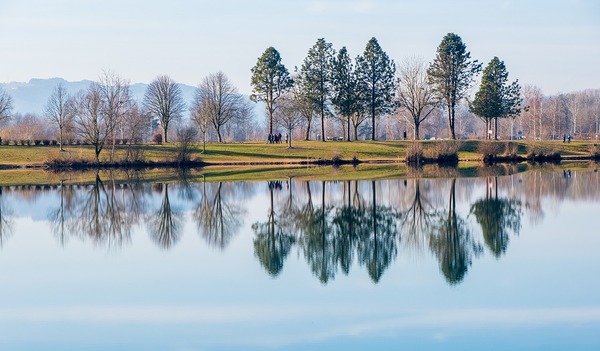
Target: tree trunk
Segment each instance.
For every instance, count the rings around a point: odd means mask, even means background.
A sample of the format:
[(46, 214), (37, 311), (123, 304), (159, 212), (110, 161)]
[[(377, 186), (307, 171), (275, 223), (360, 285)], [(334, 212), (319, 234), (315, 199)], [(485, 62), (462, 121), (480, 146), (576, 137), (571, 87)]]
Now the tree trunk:
[(485, 124), (484, 139), (487, 140), (490, 138), (489, 131), (489, 120), (486, 116), (484, 119), (485, 120)]
[(449, 123), (450, 135), (451, 139), (455, 140), (456, 138), (454, 127), (455, 126), (454, 121), (455, 115), (454, 104), (450, 104), (449, 106), (448, 104), (448, 119)]
[(310, 123), (311, 125), (310, 120), (307, 124), (307, 126), (305, 140), (306, 141), (310, 140)]
[(167, 143), (168, 141), (167, 137), (168, 127), (168, 123), (165, 123), (164, 127), (163, 128), (163, 137), (164, 143)]
[(63, 128), (61, 127), (59, 131), (59, 151), (63, 151)]
[(495, 117), (495, 140), (498, 140), (498, 117)]
[(351, 124), (350, 120), (350, 116), (348, 116), (347, 127), (347, 141), (350, 142), (351, 140), (351, 136), (350, 132), (351, 134), (350, 124)]
[(376, 136), (375, 129), (376, 131), (375, 118), (375, 114), (374, 107), (373, 107), (371, 112), (372, 128), (372, 138), (371, 140), (375, 141), (375, 134)]
[(415, 123), (414, 134), (414, 140), (418, 140), (420, 139), (419, 134), (419, 129), (420, 123)]
[(325, 106), (321, 105), (321, 139), (324, 143), (325, 139), (325, 135), (324, 122), (325, 115), (324, 117), (324, 107)]
[(292, 148), (292, 130), (291, 127), (288, 131), (288, 148)]
[(355, 141), (358, 141), (358, 137), (357, 130), (358, 126), (356, 125), (354, 125), (354, 131)]
[(222, 137), (220, 131), (220, 126), (219, 128), (215, 128), (217, 133), (218, 138), (218, 142), (221, 143), (222, 143)]

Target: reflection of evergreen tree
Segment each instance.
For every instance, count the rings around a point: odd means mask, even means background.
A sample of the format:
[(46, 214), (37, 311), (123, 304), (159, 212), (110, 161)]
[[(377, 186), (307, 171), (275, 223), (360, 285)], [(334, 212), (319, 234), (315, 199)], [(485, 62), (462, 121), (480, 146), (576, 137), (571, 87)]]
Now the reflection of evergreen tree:
[[(255, 234), (254, 245), (255, 254), (258, 258), (260, 262), (270, 275), (277, 276), (282, 270), (285, 259), (289, 253), (295, 241), (294, 237), (288, 234), (284, 233), (276, 218), (276, 214), (274, 210), (273, 188), (269, 186), (270, 200), (270, 206), (268, 212), (268, 218), (266, 222), (261, 223), (257, 222), (251, 226)], [(291, 200), (291, 190), (289, 199)]]
[(335, 277), (336, 270), (335, 259), (335, 251), (334, 237), (332, 227), (328, 222), (328, 217), (333, 207), (325, 205), (325, 183), (323, 180), (322, 185), (322, 199), (320, 207), (313, 207), (309, 184), (307, 181), (308, 199), (308, 203), (299, 213), (297, 228), (302, 235), (302, 245), (304, 253), (313, 273), (317, 276), (322, 283), (326, 283)]
[(470, 212), (474, 214), (477, 221), (481, 226), (483, 237), (486, 244), (492, 253), (497, 257), (501, 256), (507, 249), (509, 241), (509, 235), (511, 231), (517, 235), (521, 226), (521, 202), (517, 200), (504, 198), (498, 198), (497, 189), (497, 178), (495, 178), (495, 195), (492, 197), (492, 183), (488, 177), (488, 185), (485, 199), (481, 199), (472, 204)]
[(367, 233), (359, 238), (357, 247), (359, 263), (364, 264), (367, 268), (370, 278), (376, 283), (380, 280), (383, 273), (396, 257), (397, 251), (396, 239), (397, 229), (396, 223), (397, 216), (394, 210), (389, 207), (377, 206), (375, 181), (372, 181), (372, 201), (371, 208), (366, 211), (367, 215), (367, 221), (370, 225)]
[(430, 240), (430, 249), (438, 258), (442, 272), (450, 284), (458, 284), (463, 280), (472, 262), (472, 257), (478, 255), (481, 251), (481, 247), (473, 239), (464, 219), (458, 216), (456, 212), (456, 202), (455, 189), (456, 179), (452, 179), (447, 212), (438, 212), (437, 220), (432, 226)]
[(169, 196), (168, 184), (162, 184), (162, 200), (161, 205), (157, 213), (153, 216), (149, 222), (149, 233), (154, 242), (160, 247), (164, 249), (169, 249), (178, 242), (181, 236), (182, 218), (181, 214), (173, 210)]

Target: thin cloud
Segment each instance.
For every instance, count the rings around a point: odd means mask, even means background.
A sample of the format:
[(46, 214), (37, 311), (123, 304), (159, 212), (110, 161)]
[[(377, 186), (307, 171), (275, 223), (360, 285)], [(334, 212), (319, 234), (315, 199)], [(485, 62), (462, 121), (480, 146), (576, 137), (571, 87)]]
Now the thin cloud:
[(355, 1), (351, 2), (343, 1), (311, 1), (308, 5), (307, 9), (309, 13), (319, 14), (321, 15), (325, 14), (346, 13), (351, 13), (362, 14), (371, 13), (375, 9), (375, 5), (374, 1)]

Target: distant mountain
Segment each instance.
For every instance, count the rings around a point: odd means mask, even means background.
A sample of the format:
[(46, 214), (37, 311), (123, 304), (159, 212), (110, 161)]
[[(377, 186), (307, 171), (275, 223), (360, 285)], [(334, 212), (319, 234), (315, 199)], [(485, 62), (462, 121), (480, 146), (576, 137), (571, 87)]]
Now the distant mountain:
[[(0, 83), (0, 86), (13, 97), (14, 113), (29, 113), (42, 114), (48, 99), (54, 88), (58, 83), (62, 82), (70, 94), (74, 94), (83, 89), (86, 89), (92, 81), (87, 80), (70, 82), (60, 78), (51, 78), (47, 79), (31, 79), (28, 83), (20, 82)], [(141, 102), (144, 96), (148, 84), (142, 83), (131, 84), (131, 91), (133, 96), (137, 101)], [(195, 87), (183, 84), (179, 84), (184, 98), (188, 105), (193, 99)]]

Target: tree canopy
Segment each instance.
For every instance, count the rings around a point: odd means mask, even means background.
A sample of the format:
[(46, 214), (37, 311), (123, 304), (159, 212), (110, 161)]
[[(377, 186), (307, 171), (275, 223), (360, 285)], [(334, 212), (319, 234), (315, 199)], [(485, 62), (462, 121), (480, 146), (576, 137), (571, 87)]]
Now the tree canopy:
[(371, 117), (372, 127), (371, 139), (376, 140), (376, 130), (375, 119), (381, 115), (392, 111), (394, 106), (393, 100), (396, 86), (395, 75), (396, 71), (395, 64), (381, 48), (376, 38), (372, 37), (369, 41), (362, 56), (357, 57), (356, 61), (357, 69), (356, 67), (358, 88), (365, 100), (365, 104)]
[(433, 86), (433, 91), (437, 99), (441, 102), (445, 104), (448, 110), (448, 121), (451, 139), (456, 139), (455, 126), (455, 109), (457, 102), (464, 98), (469, 88), (473, 83), (475, 75), (481, 71), (481, 64), (476, 60), (471, 60), (470, 52), (466, 51), (466, 46), (463, 42), (460, 36), (453, 33), (448, 33), (443, 39), (437, 49), (436, 58), (427, 70), (429, 83)]
[(282, 94), (293, 86), (293, 82), (286, 67), (282, 64), (279, 52), (274, 47), (268, 47), (265, 51), (258, 59), (256, 64), (251, 70), (252, 75), (251, 80), (251, 85), (253, 90), (250, 99), (255, 102), (262, 101), (266, 103), (269, 127), (269, 133), (273, 134), (273, 114), (276, 108), (276, 101)]

